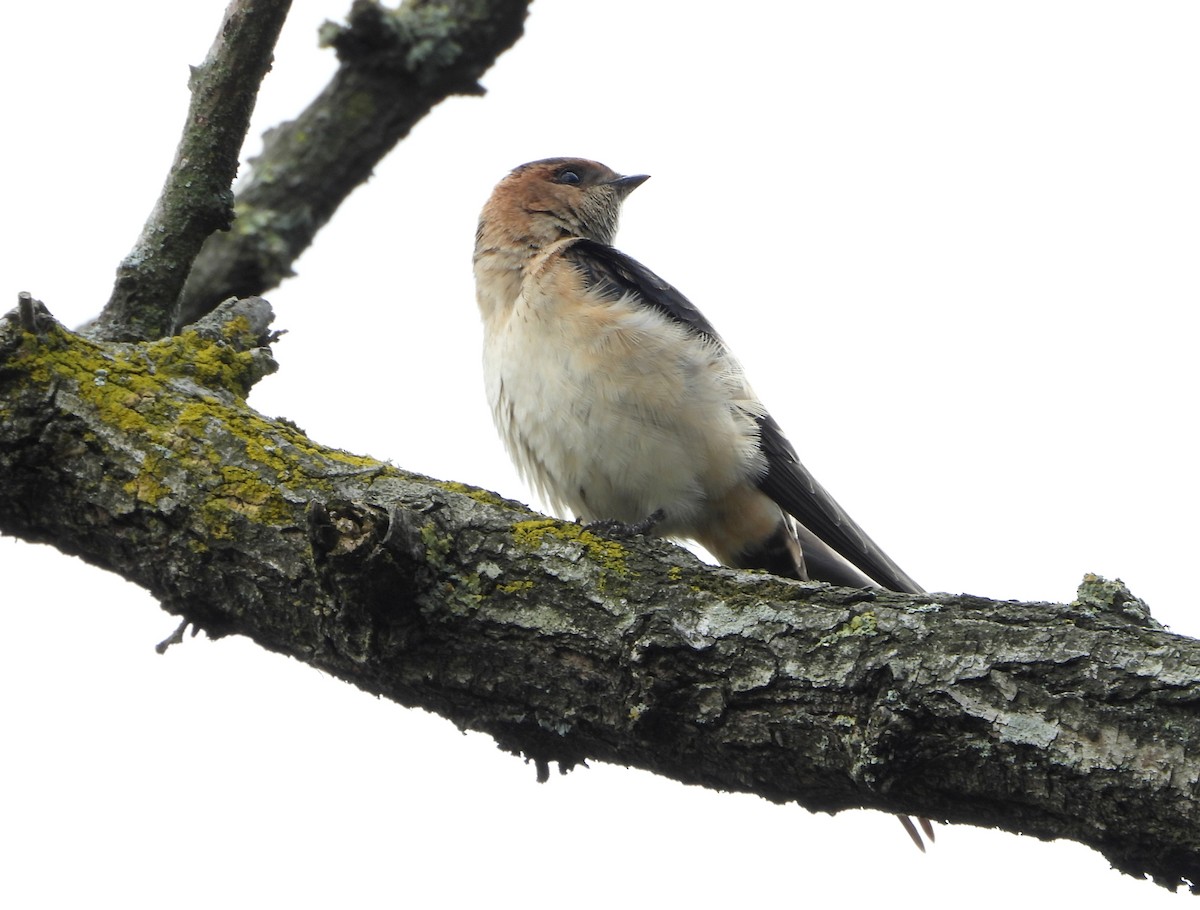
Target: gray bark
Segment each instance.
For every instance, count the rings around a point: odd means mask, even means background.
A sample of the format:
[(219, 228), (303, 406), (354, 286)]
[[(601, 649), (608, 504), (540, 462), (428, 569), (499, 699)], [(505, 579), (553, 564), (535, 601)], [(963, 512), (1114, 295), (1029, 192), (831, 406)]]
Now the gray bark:
[(229, 296), (263, 294), (293, 274), (292, 265), (350, 193), (369, 178), (376, 165), (433, 107), (452, 94), (484, 94), (478, 79), (521, 36), (530, 0), (409, 0), (393, 12), (370, 0), (355, 0), (346, 26), (326, 25), (321, 40), (336, 50), (341, 66), (323, 92), (295, 119), (271, 129), (238, 192), (236, 229), (212, 235), (201, 251), (181, 295), (179, 324), (191, 323)]
[(230, 187), (238, 168), (238, 161), (262, 79), (270, 68), (273, 51), (292, 0), (234, 0), (228, 7), (214, 43), (203, 64), (193, 68), (190, 83), (192, 98), (181, 139), (163, 189), (130, 255), (119, 265), (112, 295), (92, 332), (106, 339), (137, 340), (162, 337), (173, 329), (178, 313), (177, 302), (194, 261), (206, 239), (216, 230), (228, 230), (234, 218), (234, 199)]
[(914, 596), (801, 583), (704, 566), (683, 550), (653, 539), (610, 540), (466, 485), (437, 481), (317, 444), (294, 426), (257, 415), (243, 400), (254, 380), (272, 369), (267, 304), (254, 299), (226, 303), (195, 328), (151, 344), (98, 343), (65, 331), (29, 300), (0, 329), (0, 531), (79, 555), (148, 589), (168, 611), (214, 636), (240, 634), (405, 705), (424, 707), (535, 761), (541, 774), (594, 759), (643, 768), (675, 779), (830, 811), (861, 807), (1088, 843), (1123, 871), (1170, 885), (1200, 882), (1200, 642), (1166, 633), (1122, 586), (1091, 577), (1073, 604), (1030, 604), (937, 594)]

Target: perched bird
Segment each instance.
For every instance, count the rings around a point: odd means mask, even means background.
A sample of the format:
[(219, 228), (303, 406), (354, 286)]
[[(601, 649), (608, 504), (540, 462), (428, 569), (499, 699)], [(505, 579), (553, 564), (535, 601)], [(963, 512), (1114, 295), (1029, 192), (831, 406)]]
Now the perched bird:
[[(621, 203), (647, 176), (622, 176), (596, 161), (554, 157), (518, 166), (496, 186), (479, 219), (474, 257), (477, 298), (483, 319), (486, 390), (497, 428), (523, 477), (556, 509), (589, 522), (618, 523), (665, 536), (694, 539), (726, 565), (851, 586), (875, 586), (917, 594), (923, 590), (874, 543), (813, 478), (751, 388), (739, 364), (710, 323), (678, 290), (613, 246)], [(925, 849), (911, 819), (899, 817), (918, 848)], [(930, 840), (934, 832), (926, 819), (917, 819)]]
[(923, 591), (856, 524), (810, 474), (749, 385), (741, 367), (712, 326), (687, 298), (644, 266), (612, 247), (622, 200), (648, 177), (622, 176), (596, 161), (554, 158), (523, 164), (499, 183), (481, 213), (474, 256), (477, 297), (484, 323), (486, 388), (495, 423), (521, 474), (554, 508), (589, 522), (613, 521), (644, 528), (661, 535), (695, 540), (726, 565), (851, 586), (876, 586), (912, 594)]

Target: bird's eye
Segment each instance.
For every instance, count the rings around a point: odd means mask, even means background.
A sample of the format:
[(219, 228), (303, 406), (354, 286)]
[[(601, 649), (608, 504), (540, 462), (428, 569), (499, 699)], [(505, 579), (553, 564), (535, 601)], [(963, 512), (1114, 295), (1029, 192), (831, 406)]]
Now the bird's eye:
[(559, 172), (556, 179), (560, 183), (570, 185), (576, 185), (580, 183), (581, 179), (578, 173), (572, 170), (567, 169)]

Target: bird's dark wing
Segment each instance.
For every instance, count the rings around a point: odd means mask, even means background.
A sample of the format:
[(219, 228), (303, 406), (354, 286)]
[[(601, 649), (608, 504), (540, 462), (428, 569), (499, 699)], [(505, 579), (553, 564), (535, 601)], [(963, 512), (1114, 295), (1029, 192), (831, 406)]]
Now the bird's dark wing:
[[(924, 590), (888, 557), (844, 511), (803, 465), (777, 423), (767, 414), (759, 419), (762, 447), (768, 461), (768, 470), (759, 482), (759, 488), (822, 541), (880, 585), (894, 591), (917, 594)], [(805, 557), (812, 577), (844, 583), (841, 579), (821, 571), (819, 554), (806, 550)]]
[[(813, 536), (886, 589), (919, 594), (924, 590), (895, 564), (844, 511), (804, 467), (774, 419), (765, 414), (758, 418), (762, 448), (769, 466), (758, 487), (809, 531), (801, 540), (810, 577), (851, 586), (860, 583), (838, 563), (837, 557), (811, 545)], [(725, 347), (714, 327), (682, 293), (640, 263), (612, 247), (591, 240), (578, 239), (562, 254), (583, 272), (590, 285), (611, 289), (613, 296), (636, 294), (642, 302)], [(806, 547), (804, 537), (810, 538)]]
[(610, 246), (586, 239), (578, 239), (564, 252), (563, 256), (581, 270), (591, 285), (611, 289), (615, 296), (631, 293), (636, 294), (647, 305), (724, 346), (714, 328), (693, 304), (678, 290), (640, 263)]

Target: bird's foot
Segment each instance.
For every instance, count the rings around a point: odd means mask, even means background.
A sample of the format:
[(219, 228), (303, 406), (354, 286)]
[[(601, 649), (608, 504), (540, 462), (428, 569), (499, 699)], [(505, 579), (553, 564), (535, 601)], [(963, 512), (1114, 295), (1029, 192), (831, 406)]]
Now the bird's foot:
[(658, 509), (647, 517), (639, 521), (631, 523), (613, 519), (602, 519), (584, 524), (584, 530), (598, 532), (613, 537), (629, 537), (645, 535), (651, 531), (661, 522), (665, 519), (665, 513), (663, 509)]

